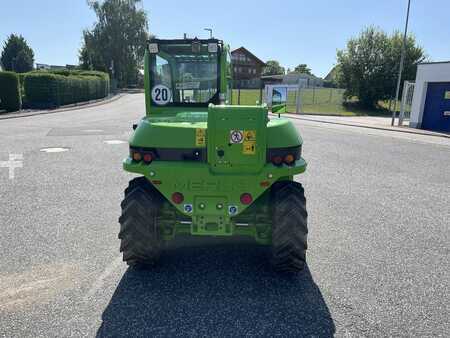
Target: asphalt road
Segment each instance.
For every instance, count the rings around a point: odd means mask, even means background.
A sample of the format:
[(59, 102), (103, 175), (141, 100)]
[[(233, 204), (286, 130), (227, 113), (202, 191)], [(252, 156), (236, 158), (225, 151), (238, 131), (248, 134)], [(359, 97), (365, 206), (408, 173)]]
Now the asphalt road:
[[(143, 96), (135, 93), (105, 105), (74, 111), (0, 121), (0, 161), (7, 161), (9, 154), (23, 154), (23, 167), (15, 169), (15, 179), (9, 179), (6, 167), (0, 169), (0, 336), (10, 337), (117, 336), (309, 336), (450, 336), (449, 303), (450, 139), (299, 121), (294, 121), (304, 138), (304, 155), (309, 163), (307, 173), (296, 178), (306, 186), (310, 232), (307, 270), (296, 276), (275, 275), (267, 264), (268, 249), (244, 240), (217, 243), (179, 240), (171, 244), (160, 266), (151, 271), (135, 271), (127, 268), (118, 252), (118, 219), (123, 190), (132, 176), (121, 170), (121, 162), (128, 152), (126, 141), (132, 126), (144, 113)], [(65, 147), (68, 151), (47, 153), (39, 150), (51, 147)]]

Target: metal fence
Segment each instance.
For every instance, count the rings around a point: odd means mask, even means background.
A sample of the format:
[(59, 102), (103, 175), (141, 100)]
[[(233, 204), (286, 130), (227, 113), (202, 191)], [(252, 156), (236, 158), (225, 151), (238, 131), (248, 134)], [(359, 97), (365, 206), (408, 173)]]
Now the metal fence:
[[(286, 102), (287, 108), (287, 112), (294, 113), (337, 112), (343, 109), (342, 105), (344, 101), (344, 89), (317, 87), (313, 86), (309, 87), (302, 84), (297, 86), (291, 85), (275, 84), (278, 86), (286, 86), (287, 90)], [(238, 86), (243, 84), (241, 82), (234, 86), (232, 93), (231, 103), (235, 105), (253, 105), (263, 103), (267, 103), (267, 97), (266, 88), (261, 81), (259, 88), (242, 88)]]
[(413, 82), (405, 81), (404, 83), (401, 102), (400, 107), (400, 111), (398, 125), (402, 126), (405, 119), (409, 119), (410, 117), (412, 103), (415, 85), (415, 83)]

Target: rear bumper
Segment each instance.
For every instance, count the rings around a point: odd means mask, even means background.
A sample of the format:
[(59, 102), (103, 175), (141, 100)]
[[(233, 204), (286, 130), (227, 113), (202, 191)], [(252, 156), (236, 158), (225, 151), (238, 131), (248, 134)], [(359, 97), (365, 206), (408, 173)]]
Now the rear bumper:
[[(145, 176), (179, 212), (192, 219), (191, 233), (201, 235), (233, 235), (233, 223), (231, 219), (241, 214), (249, 206), (241, 203), (240, 198), (243, 193), (250, 193), (255, 201), (274, 183), (281, 179), (291, 179), (294, 175), (302, 173), (306, 170), (307, 163), (302, 157), (292, 166), (283, 165), (278, 167), (268, 162), (259, 173), (242, 175), (230, 174), (221, 174), (213, 173), (207, 163), (168, 161), (155, 161), (150, 164), (139, 163), (132, 161), (129, 157), (122, 162), (124, 170)], [(175, 191), (183, 194), (184, 198), (182, 202), (177, 204), (172, 201), (172, 195)]]

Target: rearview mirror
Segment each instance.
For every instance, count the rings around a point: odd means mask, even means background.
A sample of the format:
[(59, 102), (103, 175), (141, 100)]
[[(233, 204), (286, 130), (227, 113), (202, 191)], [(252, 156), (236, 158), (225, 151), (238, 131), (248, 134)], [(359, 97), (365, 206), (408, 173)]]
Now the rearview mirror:
[(278, 113), (276, 114), (286, 113), (287, 92), (287, 88), (285, 87), (278, 87), (272, 89), (272, 110), (271, 108), (272, 113)]
[(273, 105), (284, 104), (287, 102), (287, 88), (285, 87), (279, 87), (277, 88), (273, 88), (272, 93), (272, 103)]

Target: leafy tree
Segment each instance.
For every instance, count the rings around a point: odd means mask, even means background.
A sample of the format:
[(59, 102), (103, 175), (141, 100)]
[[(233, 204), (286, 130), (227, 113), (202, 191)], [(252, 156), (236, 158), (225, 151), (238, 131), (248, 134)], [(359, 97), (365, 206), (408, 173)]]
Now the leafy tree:
[(80, 65), (84, 69), (92, 69), (109, 72), (112, 78), (117, 79), (119, 86), (125, 86), (129, 84), (137, 82), (138, 69), (141, 65), (145, 51), (146, 40), (149, 38), (147, 16), (144, 10), (139, 8), (143, 0), (91, 0), (87, 2), (94, 11), (97, 17), (97, 21), (92, 30), (83, 30), (83, 44), (79, 54)]
[(327, 88), (328, 87), (338, 87), (339, 83), (340, 76), (341, 74), (341, 70), (340, 65), (335, 65), (326, 76), (324, 79), (324, 87), (326, 83)]
[(301, 73), (304, 74), (313, 75), (310, 68), (305, 64), (300, 64), (293, 70), (297, 73)]
[(270, 60), (266, 62), (266, 65), (263, 70), (262, 73), (263, 76), (268, 75), (282, 75), (286, 72), (285, 71), (284, 67), (281, 66), (278, 61), (274, 60)]
[(9, 71), (20, 73), (24, 73), (32, 70), (34, 62), (34, 54), (33, 50), (29, 47), (26, 40), (20, 35), (11, 34), (7, 39), (4, 46), (0, 59), (3, 66), (4, 70)]
[[(353, 38), (348, 41), (346, 49), (337, 52), (338, 68), (339, 71), (337, 75), (339, 85), (346, 89), (345, 95), (347, 98), (357, 96), (361, 105), (365, 107), (375, 107), (379, 100), (383, 100), (391, 98), (395, 90), (402, 45), (402, 34), (398, 32), (394, 32), (390, 37), (384, 32), (374, 27), (367, 27), (357, 38)], [(417, 67), (417, 63), (422, 62), (425, 58), (425, 54), (423, 49), (417, 45), (414, 37), (411, 35), (407, 37), (405, 64), (402, 80), (409, 80), (414, 79)]]

